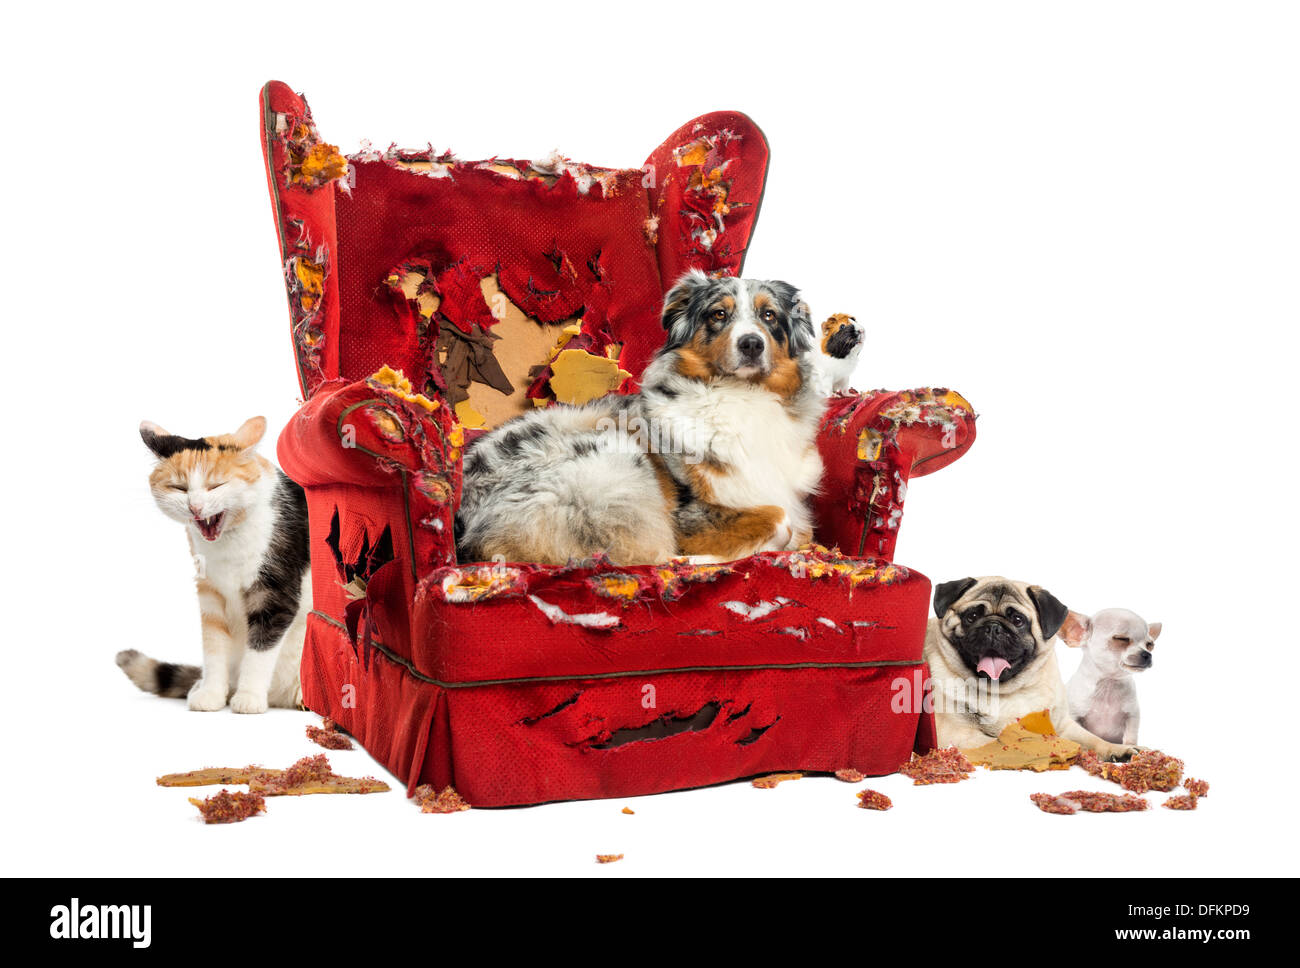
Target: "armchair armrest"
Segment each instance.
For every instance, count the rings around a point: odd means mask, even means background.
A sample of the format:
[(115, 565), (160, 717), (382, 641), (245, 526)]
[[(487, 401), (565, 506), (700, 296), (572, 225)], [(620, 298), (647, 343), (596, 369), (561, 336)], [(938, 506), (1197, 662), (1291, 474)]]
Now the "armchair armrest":
[(840, 548), (844, 553), (892, 560), (909, 481), (946, 467), (968, 450), (975, 438), (976, 413), (967, 401), (953, 390), (929, 388), (892, 393), (884, 391), (836, 396), (831, 400), (817, 441), (825, 466), (822, 491), (814, 503), (819, 543)]
[(420, 574), (455, 562), (454, 516), (460, 493), (463, 430), (444, 401), (417, 394), (402, 374), (385, 367), (365, 381), (336, 380), (320, 384), (312, 398), (300, 408), (278, 438), (277, 455), (286, 474), (306, 489), (313, 560), (313, 608), (341, 621), (346, 614), (350, 633), (358, 621), (373, 622), (385, 640), (401, 651), (409, 634), (409, 613)]

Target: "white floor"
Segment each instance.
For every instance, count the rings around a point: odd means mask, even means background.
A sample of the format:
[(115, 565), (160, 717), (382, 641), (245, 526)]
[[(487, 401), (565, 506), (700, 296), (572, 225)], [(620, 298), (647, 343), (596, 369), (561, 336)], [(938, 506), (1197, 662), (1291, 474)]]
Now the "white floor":
[[(182, 702), (139, 694), (115, 668), (107, 652), (60, 699), (70, 713), (23, 728), (11, 723), (9, 760), (20, 765), (2, 810), (7, 873), (38, 875), (203, 875), (298, 874), (314, 876), (393, 875), (599, 875), (773, 874), (904, 875), (1206, 874), (1294, 874), (1294, 842), (1281, 807), (1267, 803), (1276, 787), (1253, 780), (1248, 761), (1209, 741), (1194, 721), (1179, 723), (1168, 749), (1187, 758), (1190, 773), (1209, 779), (1213, 789), (1194, 814), (1161, 809), (1162, 794), (1151, 794), (1147, 813), (1064, 816), (1043, 815), (1029, 802), (1028, 793), (1080, 788), (1118, 790), (1075, 769), (1043, 775), (980, 771), (961, 785), (916, 787), (897, 774), (854, 785), (819, 776), (760, 791), (745, 783), (660, 796), (423, 816), (390, 777), (362, 750), (326, 753), (338, 773), (380, 776), (395, 787), (387, 794), (270, 799), (266, 814), (234, 826), (205, 826), (187, 800), (196, 790), (156, 787), (155, 775), (205, 766), (281, 765), (322, 750), (304, 738), (304, 725), (320, 721), (310, 713), (274, 710), (263, 716), (188, 713)], [(854, 792), (865, 785), (891, 796), (895, 808), (885, 813), (857, 809)], [(622, 863), (596, 865), (597, 853), (624, 853)]]

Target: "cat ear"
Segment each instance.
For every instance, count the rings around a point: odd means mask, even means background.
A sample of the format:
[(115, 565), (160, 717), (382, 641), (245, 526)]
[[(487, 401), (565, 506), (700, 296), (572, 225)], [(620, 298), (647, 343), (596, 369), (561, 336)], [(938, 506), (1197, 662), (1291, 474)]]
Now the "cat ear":
[(241, 449), (248, 449), (256, 445), (265, 434), (267, 423), (265, 417), (257, 416), (244, 422), (236, 432), (232, 435), (234, 443)]
[(171, 436), (167, 431), (160, 426), (150, 421), (145, 420), (140, 423), (139, 430), (142, 439), (145, 444), (156, 456), (161, 457), (165, 456), (160, 441)]

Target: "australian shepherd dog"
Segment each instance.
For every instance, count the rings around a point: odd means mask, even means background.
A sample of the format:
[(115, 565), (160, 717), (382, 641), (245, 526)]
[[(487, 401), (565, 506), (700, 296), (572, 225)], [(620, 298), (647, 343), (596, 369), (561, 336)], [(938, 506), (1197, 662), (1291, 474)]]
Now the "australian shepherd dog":
[(644, 373), (639, 394), (609, 396), (582, 406), (555, 406), (516, 417), (475, 441), (466, 451), (462, 500), (456, 522), (459, 559), (564, 564), (602, 554), (619, 565), (658, 563), (683, 554), (700, 561), (727, 561), (765, 550), (794, 549), (812, 538), (812, 520), (808, 501), (819, 485), (823, 468), (815, 441), (825, 399), (813, 384), (810, 357), (816, 339), (809, 313), (797, 290), (785, 282), (707, 276), (691, 271), (668, 292), (661, 317), (668, 337)]

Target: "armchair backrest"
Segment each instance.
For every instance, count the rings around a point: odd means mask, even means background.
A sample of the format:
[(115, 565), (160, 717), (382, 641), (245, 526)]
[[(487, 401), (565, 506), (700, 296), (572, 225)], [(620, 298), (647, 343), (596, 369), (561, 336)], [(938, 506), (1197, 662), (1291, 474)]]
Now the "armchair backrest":
[(660, 145), (640, 168), (610, 169), (575, 163), (558, 155), (539, 161), (499, 159), (471, 162), (433, 151), (363, 151), (344, 160), (318, 134), (305, 101), (280, 82), (269, 82), (261, 92), (263, 146), (285, 273), (300, 383), (307, 397), (326, 379), (363, 379), (385, 365), (402, 370), (417, 387), (445, 394), (465, 424), (489, 426), (550, 399), (580, 399), (612, 390), (628, 392), (664, 337), (659, 318), (663, 293), (689, 268), (739, 275), (761, 201), (769, 149), (760, 130), (743, 113), (713, 112), (685, 124)]

